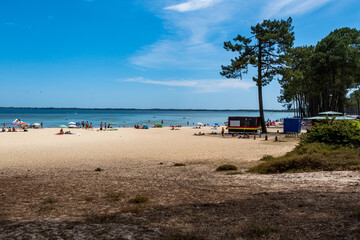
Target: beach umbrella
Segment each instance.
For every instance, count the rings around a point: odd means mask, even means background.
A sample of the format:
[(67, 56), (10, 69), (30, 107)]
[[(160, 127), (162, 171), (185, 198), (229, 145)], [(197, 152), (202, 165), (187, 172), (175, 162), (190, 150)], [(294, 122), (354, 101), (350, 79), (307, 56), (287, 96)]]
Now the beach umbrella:
[(40, 124), (38, 123), (34, 123), (33, 126), (40, 126)]
[(115, 123), (111, 122), (112, 123), (108, 123), (111, 125), (115, 125)]
[(342, 116), (337, 116), (336, 115), (335, 120), (354, 120), (356, 119), (352, 117)]
[(68, 125), (76, 125), (76, 123), (74, 122), (69, 122)]
[(74, 124), (70, 124), (69, 126), (68, 124), (68, 128), (76, 128), (78, 127)]
[(308, 120), (324, 120), (327, 118), (323, 116), (317, 116), (313, 117), (305, 118)]
[(15, 122), (11, 123), (11, 125), (21, 125), (21, 123), (19, 122)]
[(57, 127), (62, 128), (67, 128), (67, 126), (65, 125), (60, 125)]
[(327, 112), (323, 112), (317, 113), (320, 115), (341, 115), (344, 113), (331, 111), (325, 111)]
[(198, 122), (197, 125), (202, 126), (203, 124), (204, 123)]

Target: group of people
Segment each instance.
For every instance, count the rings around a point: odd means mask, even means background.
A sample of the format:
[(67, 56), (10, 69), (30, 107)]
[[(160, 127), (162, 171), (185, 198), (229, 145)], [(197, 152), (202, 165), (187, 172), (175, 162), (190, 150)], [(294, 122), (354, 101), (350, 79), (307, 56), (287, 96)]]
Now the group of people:
[(90, 129), (94, 128), (93, 127), (92, 121), (91, 123), (90, 121), (90, 125), (88, 121), (84, 122), (83, 120), (81, 123), (82, 128), (87, 129), (85, 130)]
[(104, 124), (102, 121), (100, 124), (100, 130), (99, 128), (100, 131), (105, 130), (108, 128), (110, 128), (108, 129), (112, 128), (111, 124), (109, 123), (108, 125), (105, 121)]
[[(8, 127), (7, 130), (7, 132), (17, 132), (15, 128), (15, 127), (10, 128), (12, 127)], [(6, 132), (6, 130), (5, 125), (2, 129), (2, 132)]]

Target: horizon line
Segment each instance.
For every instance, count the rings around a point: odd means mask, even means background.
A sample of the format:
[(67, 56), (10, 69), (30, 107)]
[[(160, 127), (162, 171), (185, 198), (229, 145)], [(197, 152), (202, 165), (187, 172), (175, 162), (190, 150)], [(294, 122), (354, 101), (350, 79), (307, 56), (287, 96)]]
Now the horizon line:
[[(126, 110), (147, 111), (155, 111), (153, 110), (162, 111), (260, 111), (257, 109), (206, 109), (186, 108), (135, 108), (89, 108), (69, 107), (0, 107), (0, 109), (41, 109), (46, 110), (44, 109), (53, 110)], [(283, 109), (284, 110), (278, 109), (264, 109), (264, 111), (268, 111), (287, 112), (292, 112), (293, 110), (294, 109), (289, 110)]]

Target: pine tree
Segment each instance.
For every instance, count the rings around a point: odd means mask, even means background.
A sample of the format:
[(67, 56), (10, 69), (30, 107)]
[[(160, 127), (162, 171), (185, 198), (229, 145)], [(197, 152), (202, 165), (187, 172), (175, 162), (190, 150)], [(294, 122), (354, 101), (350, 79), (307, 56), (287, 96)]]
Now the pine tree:
[(267, 132), (265, 123), (263, 106), (262, 87), (267, 85), (282, 72), (282, 68), (286, 65), (286, 52), (292, 47), (294, 39), (294, 34), (292, 25), (292, 19), (288, 17), (287, 21), (283, 20), (264, 20), (263, 22), (251, 27), (251, 32), (252, 36), (248, 38), (240, 35), (233, 39), (234, 44), (229, 41), (224, 43), (224, 47), (227, 51), (238, 52), (240, 55), (231, 60), (231, 64), (227, 66), (221, 66), (223, 71), (219, 74), (228, 78), (238, 78), (242, 79), (242, 75), (247, 73), (249, 64), (257, 69), (257, 76), (253, 78), (258, 88), (259, 107), (262, 132), (265, 133)]

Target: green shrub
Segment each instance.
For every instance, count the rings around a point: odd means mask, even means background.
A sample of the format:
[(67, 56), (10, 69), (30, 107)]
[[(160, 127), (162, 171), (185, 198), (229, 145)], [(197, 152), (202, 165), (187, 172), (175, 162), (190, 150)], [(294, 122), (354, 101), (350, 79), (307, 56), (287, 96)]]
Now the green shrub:
[(330, 145), (322, 143), (302, 143), (292, 151), (283, 156), (269, 160), (249, 169), (249, 172), (253, 172), (265, 174), (273, 173), (296, 172), (323, 171), (348, 170), (356, 170), (360, 169), (360, 157), (357, 150), (352, 148)]
[(334, 145), (338, 145), (352, 147), (360, 147), (360, 123), (356, 121), (351, 121), (345, 120), (337, 121), (333, 120), (326, 120), (316, 124), (311, 129), (308, 134), (303, 140), (308, 143), (318, 142), (323, 143)]
[(129, 200), (130, 203), (138, 204), (140, 203), (144, 203), (148, 201), (150, 199), (146, 196), (141, 196), (139, 195), (134, 198)]
[(230, 164), (225, 164), (223, 165), (222, 165), (216, 168), (216, 171), (228, 171), (232, 170), (234, 171), (239, 169), (235, 166)]

